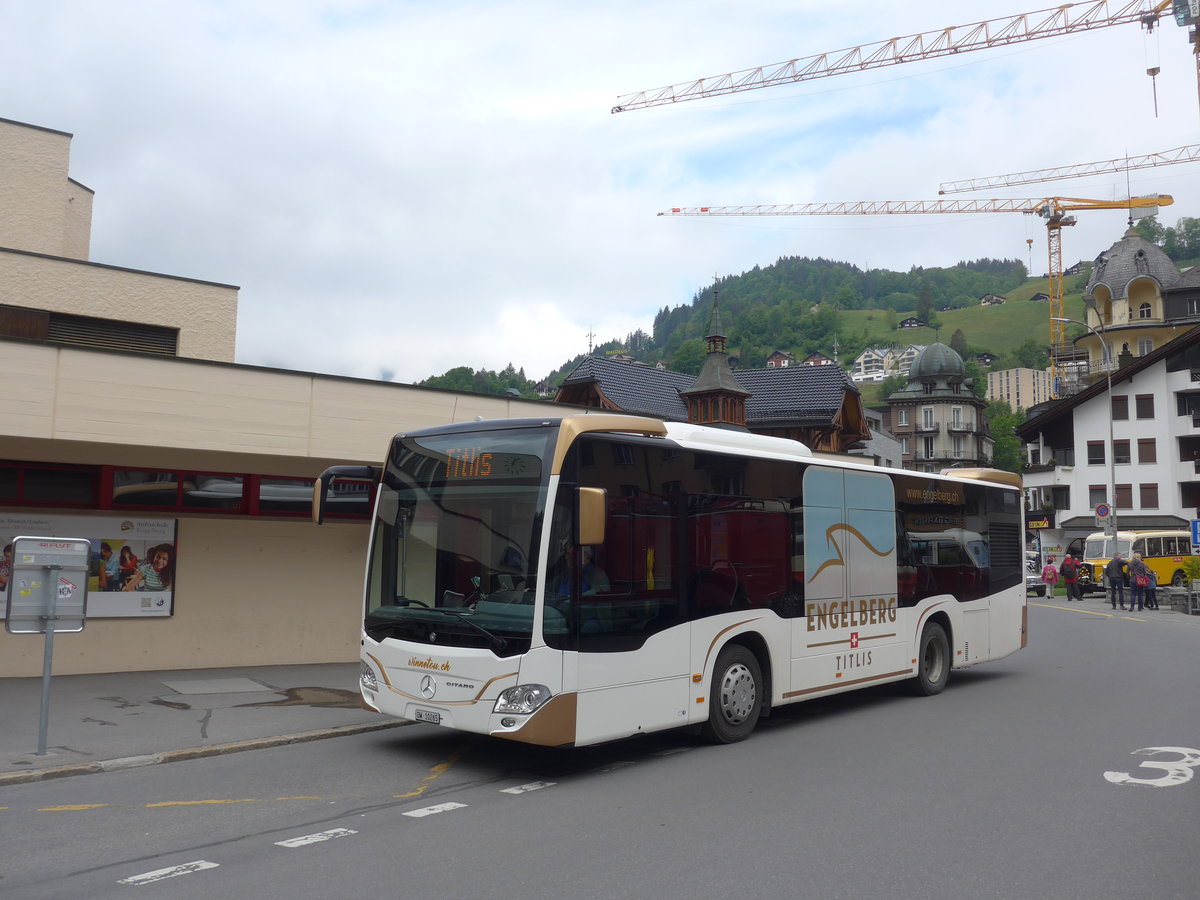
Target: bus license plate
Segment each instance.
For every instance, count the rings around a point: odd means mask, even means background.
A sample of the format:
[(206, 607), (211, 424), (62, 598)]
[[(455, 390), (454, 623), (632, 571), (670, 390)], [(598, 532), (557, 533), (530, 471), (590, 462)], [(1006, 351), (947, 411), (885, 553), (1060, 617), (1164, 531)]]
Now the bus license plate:
[(421, 722), (436, 724), (440, 724), (441, 720), (441, 713), (434, 711), (417, 709), (415, 712), (415, 720)]

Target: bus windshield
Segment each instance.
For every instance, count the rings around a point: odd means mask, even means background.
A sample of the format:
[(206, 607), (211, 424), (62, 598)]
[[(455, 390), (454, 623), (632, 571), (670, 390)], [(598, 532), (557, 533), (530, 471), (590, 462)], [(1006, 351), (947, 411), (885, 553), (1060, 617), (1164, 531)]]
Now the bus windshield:
[(389, 637), (442, 646), (489, 648), (500, 657), (515, 655), (529, 650), (533, 623), (537, 551), (546, 491), (546, 452), (555, 431), (547, 426), (407, 435), (396, 440), (382, 478), (373, 533), (367, 583), (365, 631), (376, 642)]
[(1126, 559), (1130, 556), (1131, 542), (1128, 538), (1119, 538), (1115, 539), (1110, 535), (1100, 537), (1093, 536), (1088, 538), (1085, 545), (1084, 556), (1085, 560), (1103, 559), (1107, 560), (1113, 557), (1114, 542), (1117, 551)]

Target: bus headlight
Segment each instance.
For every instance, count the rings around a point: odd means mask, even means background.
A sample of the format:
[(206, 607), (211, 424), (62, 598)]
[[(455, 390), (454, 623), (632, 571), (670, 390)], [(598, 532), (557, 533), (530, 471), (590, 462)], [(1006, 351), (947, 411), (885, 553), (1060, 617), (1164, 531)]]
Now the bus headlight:
[(360, 684), (363, 689), (371, 691), (378, 691), (378, 683), (377, 678), (371, 667), (364, 663), (361, 667), (360, 676)]
[(494, 713), (506, 713), (531, 714), (543, 705), (552, 695), (550, 689), (542, 685), (531, 684), (507, 688), (500, 693), (494, 708)]

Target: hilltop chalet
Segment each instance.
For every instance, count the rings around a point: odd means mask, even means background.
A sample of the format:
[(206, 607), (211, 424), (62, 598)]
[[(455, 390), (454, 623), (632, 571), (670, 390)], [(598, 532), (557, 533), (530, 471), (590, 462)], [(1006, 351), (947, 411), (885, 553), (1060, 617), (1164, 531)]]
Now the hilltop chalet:
[(814, 451), (843, 452), (858, 448), (871, 437), (860, 393), (839, 365), (791, 365), (754, 370), (730, 369), (719, 315), (715, 303), (707, 341), (707, 356), (699, 377), (596, 357), (587, 358), (565, 378), (555, 399), (559, 402), (653, 416), (667, 420), (738, 429), (800, 441)]

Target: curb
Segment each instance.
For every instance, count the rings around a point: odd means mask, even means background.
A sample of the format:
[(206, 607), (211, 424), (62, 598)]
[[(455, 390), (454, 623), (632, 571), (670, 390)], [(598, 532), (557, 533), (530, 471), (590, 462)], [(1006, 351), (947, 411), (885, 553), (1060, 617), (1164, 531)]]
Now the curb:
[(239, 741), (87, 763), (37, 769), (0, 773), (0, 787), (104, 772), (117, 771), (145, 766), (224, 755), (238, 752), (311, 742), (328, 738), (361, 734), (408, 725), (408, 721), (390, 721), (386, 722), (350, 725), (293, 734)]

